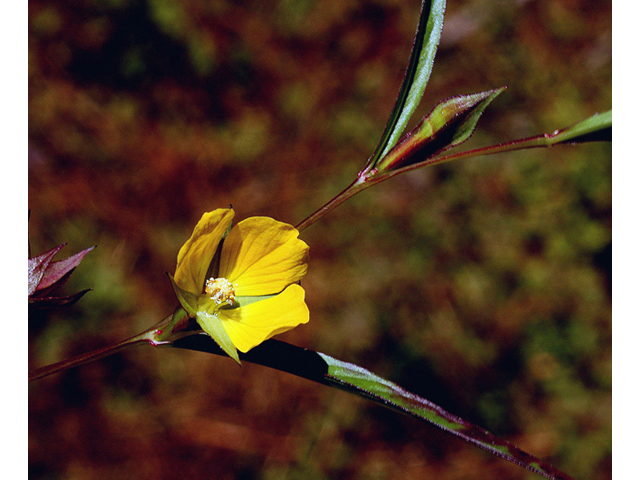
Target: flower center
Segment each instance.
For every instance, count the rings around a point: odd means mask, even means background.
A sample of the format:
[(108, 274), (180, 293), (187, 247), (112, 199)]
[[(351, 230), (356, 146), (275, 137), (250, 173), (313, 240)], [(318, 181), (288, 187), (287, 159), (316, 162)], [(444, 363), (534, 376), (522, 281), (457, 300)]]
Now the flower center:
[(225, 278), (215, 278), (211, 277), (206, 281), (205, 292), (216, 304), (221, 305), (225, 304), (233, 306), (235, 302), (235, 291), (232, 283)]

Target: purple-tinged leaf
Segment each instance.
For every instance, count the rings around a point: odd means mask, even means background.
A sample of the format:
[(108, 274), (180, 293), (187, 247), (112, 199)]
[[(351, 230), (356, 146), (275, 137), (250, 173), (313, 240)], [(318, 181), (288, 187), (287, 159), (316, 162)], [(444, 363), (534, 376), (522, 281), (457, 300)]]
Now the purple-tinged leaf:
[[(448, 412), (431, 402), (407, 391), (359, 366), (340, 361), (329, 356), (272, 339), (264, 342), (246, 353), (239, 353), (240, 360), (262, 365), (305, 378), (326, 385), (339, 388), (350, 393), (367, 398), (394, 410), (433, 424), (438, 427), (477, 446), (546, 478), (557, 480), (572, 480), (570, 476), (512, 444), (493, 435), (487, 431)], [(170, 346), (222, 355), (226, 355), (208, 335), (201, 333), (174, 340)]]
[(28, 260), (28, 295), (31, 296), (36, 291), (44, 276), (47, 268), (58, 251), (67, 244), (62, 244), (50, 250)]
[(54, 286), (60, 281), (60, 285), (80, 263), (86, 254), (96, 246), (90, 247), (74, 255), (63, 260), (51, 262), (46, 270), (42, 279), (38, 287), (38, 290), (42, 290)]
[(328, 364), (328, 371), (325, 375), (326, 380), (336, 386), (351, 393), (365, 397), (390, 408), (429, 422), (440, 428), (500, 457), (547, 478), (556, 480), (568, 480), (572, 478), (549, 464), (522, 450), (513, 444), (496, 436), (476, 425), (470, 423), (446, 411), (432, 402), (405, 390), (393, 383), (384, 379), (361, 367), (337, 360), (324, 354), (318, 353)]
[(40, 309), (74, 305), (89, 289), (67, 296), (51, 296), (51, 292), (66, 282), (69, 277), (85, 256), (93, 247), (88, 248), (66, 259), (59, 261), (52, 261), (54, 257), (66, 244), (62, 244), (44, 253), (29, 259), (29, 279), (28, 292), (29, 306)]
[(91, 289), (87, 289), (68, 296), (33, 296), (29, 298), (29, 303), (40, 309), (60, 307), (61, 306), (70, 306), (77, 302), (79, 299)]
[(391, 171), (423, 161), (443, 151), (454, 147), (468, 140), (472, 135), (479, 119), (484, 110), (506, 87), (470, 95), (456, 96), (442, 101), (410, 132), (392, 149), (380, 160), (375, 169), (369, 172), (361, 172), (368, 176)]

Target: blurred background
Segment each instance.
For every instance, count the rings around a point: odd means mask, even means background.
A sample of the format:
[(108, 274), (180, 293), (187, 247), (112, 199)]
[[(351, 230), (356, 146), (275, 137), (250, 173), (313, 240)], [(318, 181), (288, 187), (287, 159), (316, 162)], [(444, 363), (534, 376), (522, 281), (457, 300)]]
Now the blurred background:
[[(96, 244), (61, 292), (94, 289), (70, 308), (33, 314), (29, 320), (29, 368), (52, 363), (134, 335), (159, 321), (177, 305), (165, 272), (173, 272), (177, 253), (203, 212), (233, 204), (237, 219), (264, 214), (295, 225), (351, 183), (376, 145), (396, 97), (410, 53), (420, 7), (418, 0), (278, 0), (274, 1), (136, 0), (29, 0), (29, 237), (33, 256), (66, 241), (58, 260)], [(510, 441), (580, 479), (611, 479), (611, 144), (587, 144), (465, 160), (402, 175), (358, 195), (301, 234), (311, 248), (310, 270), (304, 281), (312, 321), (277, 338), (363, 366)], [(49, 479), (529, 479), (540, 478), (428, 425), (351, 396), (277, 371), (208, 354), (144, 346), (29, 384), (29, 479)], [(509, 86), (486, 111), (467, 149), (552, 131), (611, 108), (611, 3), (591, 0), (451, 0), (431, 80), (412, 126), (442, 98)]]

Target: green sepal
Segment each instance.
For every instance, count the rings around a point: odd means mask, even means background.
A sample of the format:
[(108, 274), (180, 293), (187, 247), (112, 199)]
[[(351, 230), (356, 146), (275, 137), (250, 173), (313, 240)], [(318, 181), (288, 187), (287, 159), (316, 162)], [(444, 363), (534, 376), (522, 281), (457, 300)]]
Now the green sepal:
[(253, 303), (271, 298), (277, 295), (282, 292), (268, 295), (256, 296), (235, 296), (235, 307), (240, 307), (248, 305)]
[(174, 279), (171, 274), (167, 273), (175, 294), (179, 302), (182, 307), (192, 319), (196, 317), (198, 296), (192, 293), (182, 289), (176, 284)]
[(221, 321), (217, 315), (208, 313), (205, 311), (198, 311), (196, 315), (196, 320), (201, 327), (220, 347), (220, 348), (239, 364), (241, 364), (236, 347), (232, 342)]
[(472, 135), (479, 119), (484, 110), (506, 87), (469, 95), (456, 96), (442, 101), (410, 132), (386, 155), (380, 161), (376, 170), (369, 176), (393, 170), (423, 161), (443, 151), (459, 145), (469, 139)]

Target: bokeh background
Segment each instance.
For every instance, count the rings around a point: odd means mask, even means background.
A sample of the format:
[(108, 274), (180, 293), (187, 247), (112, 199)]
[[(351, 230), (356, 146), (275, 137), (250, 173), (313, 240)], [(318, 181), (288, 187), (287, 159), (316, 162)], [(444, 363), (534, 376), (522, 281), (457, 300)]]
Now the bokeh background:
[[(94, 289), (69, 309), (33, 314), (29, 321), (30, 368), (45, 365), (137, 334), (170, 313), (177, 304), (165, 272), (174, 270), (176, 253), (203, 212), (233, 204), (237, 219), (264, 214), (295, 225), (351, 182), (375, 146), (394, 102), (408, 59), (421, 4), (416, 0), (245, 0), (29, 0), (29, 236), (33, 255), (66, 241), (60, 259), (96, 244), (62, 291)], [(511, 441), (582, 480), (611, 478), (611, 145), (586, 144), (459, 161), (402, 175), (358, 195), (301, 234), (311, 248), (310, 270), (304, 281), (312, 321), (278, 338), (358, 364)], [(422, 423), (344, 393), (261, 367), (192, 351), (136, 347), (100, 361), (34, 382), (29, 387), (29, 479), (62, 479), (530, 479), (538, 477)], [(605, 0), (452, 0), (448, 6), (442, 40), (430, 84), (413, 124), (442, 98), (509, 85), (509, 89), (487, 109), (468, 148), (554, 131), (611, 107), (611, 3)]]

